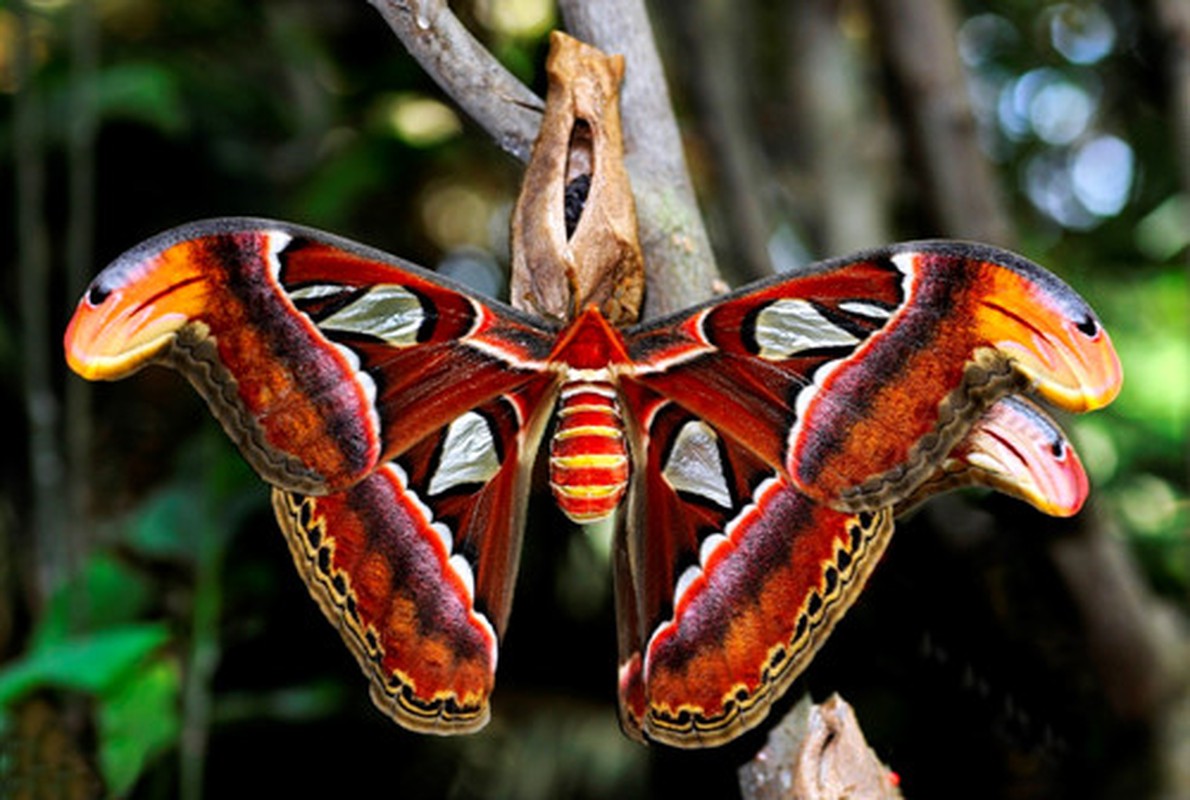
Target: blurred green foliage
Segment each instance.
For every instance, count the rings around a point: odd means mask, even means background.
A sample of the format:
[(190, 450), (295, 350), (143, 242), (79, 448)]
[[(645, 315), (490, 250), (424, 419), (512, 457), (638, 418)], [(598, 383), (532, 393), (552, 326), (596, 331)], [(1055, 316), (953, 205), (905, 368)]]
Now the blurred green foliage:
[(162, 617), (154, 571), (132, 566), (118, 555), (122, 550), (149, 564), (172, 562), (209, 579), (195, 581), (190, 605), (196, 617), (203, 606), (218, 605), (221, 561), (230, 536), (242, 528), (244, 518), (263, 509), (265, 493), (241, 459), (225, 445), (217, 432), (208, 428), (206, 435), (194, 437), (184, 448), (175, 477), (149, 494), (116, 528), (104, 546), (88, 554), (79, 571), (51, 596), (31, 632), (25, 652), (0, 668), (0, 738), (11, 723), (6, 712), (31, 693), (45, 689), (84, 693), (95, 698), (99, 764), (109, 791), (120, 797), (131, 789), (151, 759), (176, 746), (182, 725), (183, 702), (182, 649), (188, 637), (193, 645), (218, 649), (218, 627), (204, 630), (192, 623), (187, 636), (179, 638)]
[[(98, 759), (109, 790), (116, 795), (124, 795), (134, 784), (149, 761), (175, 744), (179, 731), (179, 705), (180, 668), (176, 659), (168, 657), (163, 649), (171, 637), (164, 623), (138, 620), (138, 608), (148, 596), (143, 581), (121, 569), (104, 556), (96, 556), (76, 582), (67, 583), (52, 600), (52, 608), (33, 632), (33, 641), (23, 655), (0, 668), (0, 737), (13, 736), (9, 710), (30, 693), (45, 689), (86, 693), (94, 697), (97, 707)], [(65, 607), (81, 600), (101, 611), (92, 617), (81, 632), (68, 632), (76, 624)]]

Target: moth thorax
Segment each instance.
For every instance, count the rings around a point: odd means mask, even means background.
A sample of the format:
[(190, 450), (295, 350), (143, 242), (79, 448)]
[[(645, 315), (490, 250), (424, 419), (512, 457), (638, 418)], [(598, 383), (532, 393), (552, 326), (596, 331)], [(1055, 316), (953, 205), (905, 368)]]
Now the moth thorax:
[(595, 522), (609, 516), (618, 505), (625, 492), (629, 475), (629, 462), (622, 419), (614, 387), (607, 378), (606, 372), (601, 370), (594, 377), (583, 374), (569, 376), (561, 389), (558, 407), (558, 422), (550, 446), (550, 486), (558, 506), (569, 518), (579, 523)]

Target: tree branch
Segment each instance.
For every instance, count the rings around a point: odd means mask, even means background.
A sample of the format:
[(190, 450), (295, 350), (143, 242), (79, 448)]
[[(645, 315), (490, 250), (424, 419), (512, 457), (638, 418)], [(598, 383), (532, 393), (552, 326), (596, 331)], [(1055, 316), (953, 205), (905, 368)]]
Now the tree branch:
[(662, 65), (643, 0), (560, 0), (559, 4), (567, 29), (575, 36), (607, 52), (625, 55), (627, 68), (621, 95), (621, 110), (625, 147), (625, 160), (633, 187), (647, 272), (646, 317), (677, 311), (711, 296), (718, 273), (690, 179)]
[(851, 706), (835, 694), (822, 704), (813, 704), (807, 694), (770, 733), (766, 745), (755, 758), (739, 769), (741, 794), (745, 800), (832, 800), (845, 797), (868, 798), (872, 800), (898, 800), (902, 797), (895, 776), (881, 762), (867, 744)]
[(690, 96), (699, 128), (709, 149), (713, 197), (705, 197), (705, 205), (719, 239), (716, 243), (728, 277), (747, 282), (773, 273), (768, 247), (769, 239), (776, 226), (771, 207), (771, 170), (757, 144), (760, 140), (754, 124), (753, 92), (755, 76), (749, 56), (755, 41), (755, 9), (713, 0), (697, 0), (681, 4), (660, 4), (655, 7), (665, 26), (677, 36), (678, 47), (688, 56), (673, 65), (684, 92)]
[(843, 9), (836, 0), (812, 0), (789, 5), (787, 12), (788, 52), (785, 58), (787, 90), (792, 102), (785, 118), (797, 121), (797, 152), (790, 154), (806, 173), (808, 188), (797, 215), (809, 222), (816, 254), (841, 255), (893, 241), (890, 215), (892, 134), (880, 103), (870, 96), (871, 86), (862, 78), (865, 67), (858, 45), (844, 34)]
[[(69, 181), (69, 215), (66, 246), (66, 282), (69, 301), (81, 296), (90, 279), (94, 262), (95, 195), (95, 149), (97, 125), (96, 80), (99, 56), (99, 34), (95, 10), (92, 3), (78, 3), (71, 8), (71, 116), (68, 137)], [(72, 378), (64, 386), (64, 438), (71, 524), (65, 526), (70, 571), (74, 573), (88, 548), (86, 519), (91, 497), (91, 477), (90, 462), (93, 421), (91, 409), (92, 383)]]
[(423, 68), (460, 107), (491, 135), (500, 147), (523, 162), (527, 161), (540, 124), (543, 101), (500, 64), (492, 55), (462, 24), (443, 0), (367, 0), (377, 9), (408, 51)]
[(1167, 71), (1170, 87), (1170, 118), (1172, 122), (1174, 152), (1181, 174), (1183, 191), (1190, 191), (1190, 6), (1179, 0), (1155, 0), (1154, 4), (1159, 32), (1165, 42)]
[(51, 383), (52, 370), (48, 342), (53, 341), (48, 311), (50, 268), (49, 236), (44, 215), (45, 200), (44, 95), (36, 80), (30, 32), (32, 23), (28, 3), (16, 3), (17, 43), (15, 63), (18, 89), (14, 98), (12, 132), (17, 204), (16, 239), (23, 370), (22, 375), (25, 412), (27, 416), (32, 539), (37, 569), (33, 584), (38, 602), (45, 599), (66, 578), (67, 551), (62, 533), (65, 523), (62, 501), (65, 491), (57, 431), (60, 409)]
[[(573, 35), (607, 52), (625, 55), (628, 69), (620, 98), (625, 141), (625, 160), (634, 190), (648, 280), (646, 315), (655, 315), (677, 310), (709, 297), (718, 274), (685, 163), (681, 142), (648, 18), (641, 0), (603, 0), (599, 2), (562, 1), (562, 12)], [(370, 0), (410, 53), (453, 100), (494, 138), (499, 146), (522, 161), (527, 161), (540, 123), (543, 102), (494, 59), (441, 0)]]

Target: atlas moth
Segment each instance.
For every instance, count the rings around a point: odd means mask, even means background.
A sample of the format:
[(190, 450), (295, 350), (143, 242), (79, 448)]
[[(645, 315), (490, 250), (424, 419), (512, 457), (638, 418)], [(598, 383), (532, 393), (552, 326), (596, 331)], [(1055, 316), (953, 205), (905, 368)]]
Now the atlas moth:
[(989, 485), (1059, 516), (1079, 510), (1088, 484), (1075, 451), (1037, 400), (1077, 413), (1107, 405), (1119, 391), (1122, 371), (1108, 336), (1090, 307), (1057, 277), (1022, 257), (985, 245), (937, 241), (888, 246), (761, 281), (677, 313), (636, 324), (645, 282), (615, 103), (624, 62), (555, 35), (545, 116), (514, 218), (513, 299), (532, 313), (491, 300), (396, 257), (306, 227), (263, 219), (227, 218), (184, 225), (139, 244), (98, 274), (80, 302), (64, 338), (68, 364), (88, 379), (119, 379), (152, 362), (172, 366), (190, 379), (252, 467), (273, 487), (273, 505), (300, 574), (363, 668), (378, 706), (406, 728), (439, 733), (472, 732), (487, 723), (500, 643), (508, 622), (533, 468), (542, 438), (548, 438), (550, 488), (560, 508), (579, 524), (614, 517), (613, 563), (618, 632), (620, 719), (628, 735), (683, 747), (720, 745), (759, 723), (852, 605), (887, 545), (896, 513), (944, 488)]

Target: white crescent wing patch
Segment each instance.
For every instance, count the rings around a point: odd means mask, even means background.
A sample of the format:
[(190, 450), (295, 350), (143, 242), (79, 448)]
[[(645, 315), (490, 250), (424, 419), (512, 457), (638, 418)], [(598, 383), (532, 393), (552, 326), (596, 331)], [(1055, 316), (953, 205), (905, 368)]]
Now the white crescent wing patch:
[(702, 421), (689, 421), (680, 429), (666, 460), (662, 473), (664, 478), (674, 490), (696, 495), (710, 501), (723, 508), (730, 509), (732, 504), (731, 494), (727, 485), (718, 443), (718, 435)]
[(813, 304), (805, 300), (784, 298), (776, 301), (763, 308), (757, 315), (754, 336), (760, 357), (771, 360), (782, 360), (790, 358), (802, 351), (859, 344), (860, 339), (825, 318)]
[(487, 482), (499, 471), (500, 467), (496, 445), (488, 420), (478, 413), (472, 411), (462, 415), (451, 423), (444, 438), (437, 468), (427, 487), (429, 495), (436, 495), (458, 485)]

